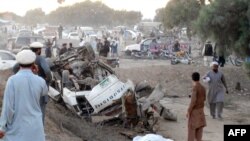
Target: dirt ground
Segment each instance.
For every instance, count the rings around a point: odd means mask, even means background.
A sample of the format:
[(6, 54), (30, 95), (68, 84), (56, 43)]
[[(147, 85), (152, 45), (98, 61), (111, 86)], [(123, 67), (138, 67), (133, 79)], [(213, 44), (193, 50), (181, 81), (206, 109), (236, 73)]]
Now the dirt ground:
[[(157, 133), (175, 140), (176, 141), (184, 141), (187, 137), (187, 120), (185, 116), (190, 99), (188, 96), (191, 92), (192, 81), (190, 76), (192, 72), (197, 71), (204, 75), (210, 68), (202, 66), (198, 64), (190, 65), (184, 65), (180, 64), (176, 65), (170, 65), (170, 62), (166, 60), (136, 60), (122, 59), (120, 68), (115, 69), (119, 78), (125, 81), (129, 79), (136, 83), (146, 80), (153, 88), (160, 82), (166, 91), (165, 98), (161, 101), (165, 107), (172, 109), (177, 113), (178, 121), (176, 122), (167, 121), (161, 118), (160, 119), (157, 126)], [(128, 129), (124, 129), (119, 126), (102, 126), (89, 123), (73, 115), (67, 110), (62, 108), (58, 108), (56, 104), (52, 101), (48, 104), (45, 128), (47, 141), (79, 141), (83, 140), (90, 141), (124, 141), (129, 140), (126, 137), (119, 135), (119, 131), (125, 131)], [(222, 120), (212, 119), (209, 114), (209, 110), (206, 106), (205, 110), (207, 125), (204, 130), (204, 134), (203, 141), (223, 141), (223, 124), (250, 124), (250, 114), (249, 110), (250, 106), (249, 99), (250, 101), (250, 82), (242, 68), (226, 65), (226, 67), (220, 70), (224, 72), (229, 88), (229, 95), (226, 94), (225, 107), (223, 115), (224, 119)], [(66, 130), (62, 122), (60, 126), (56, 123), (60, 122), (64, 118), (68, 121), (72, 121), (72, 124), (78, 125), (76, 130), (80, 130), (83, 134), (78, 135)], [(6, 78), (9, 73), (5, 71), (6, 72), (0, 72), (0, 95), (2, 96)], [(234, 89), (237, 82), (240, 82), (243, 89), (242, 91), (237, 91)], [(58, 119), (53, 119), (50, 115), (54, 113), (58, 114)], [(176, 96), (174, 98), (170, 96)]]
[[(159, 63), (159, 64), (154, 61), (149, 60), (145, 60), (140, 63), (134, 61), (132, 64), (138, 63), (136, 67), (132, 68), (128, 68), (129, 64), (122, 66), (117, 71), (120, 77), (124, 80), (128, 78), (132, 79), (134, 83), (146, 80), (154, 87), (158, 82), (162, 84), (166, 90), (166, 97), (162, 101), (165, 107), (172, 109), (176, 112), (178, 117), (178, 121), (176, 122), (167, 121), (163, 119), (160, 119), (158, 133), (167, 137), (169, 137), (177, 141), (182, 141), (186, 140), (187, 136), (187, 120), (185, 116), (190, 99), (188, 96), (191, 92), (191, 76), (192, 72), (196, 71), (200, 72), (201, 75), (205, 75), (210, 68), (199, 65), (185, 65), (179, 64), (174, 66), (170, 65), (166, 61), (166, 64)], [(223, 115), (224, 119), (222, 120), (212, 119), (209, 114), (209, 110), (207, 106), (205, 109), (206, 118), (207, 122), (207, 126), (204, 130), (204, 141), (223, 141), (223, 125), (228, 124), (250, 124), (250, 114), (249, 110), (250, 106), (249, 99), (250, 101), (250, 82), (242, 69), (234, 66), (227, 65), (225, 68), (221, 68), (221, 70), (225, 75), (229, 89), (229, 95), (226, 95), (225, 102), (225, 107)], [(241, 91), (237, 91), (234, 89), (237, 82), (240, 82), (243, 90)], [(178, 98), (167, 98), (170, 96), (178, 96)], [(147, 66), (143, 66), (144, 63), (147, 63)], [(203, 85), (207, 87), (207, 83)]]

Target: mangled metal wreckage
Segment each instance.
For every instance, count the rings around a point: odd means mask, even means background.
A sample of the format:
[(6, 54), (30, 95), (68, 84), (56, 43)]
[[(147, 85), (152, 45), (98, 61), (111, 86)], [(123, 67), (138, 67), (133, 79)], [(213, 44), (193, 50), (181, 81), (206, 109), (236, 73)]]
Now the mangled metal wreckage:
[(115, 73), (110, 66), (99, 60), (96, 60), (94, 53), (91, 47), (83, 47), (68, 52), (58, 57), (54, 60), (48, 60), (52, 71), (52, 82), (49, 88), (49, 96), (54, 100), (58, 102), (62, 101), (71, 110), (80, 116), (88, 116), (98, 114), (105, 115), (109, 115), (114, 113), (111, 112), (119, 111), (121, 108), (121, 104), (114, 102), (120, 99), (131, 87), (131, 82), (123, 83), (116, 77)]
[[(72, 111), (78, 115), (82, 117), (88, 116), (89, 117), (96, 115), (102, 115), (109, 116), (120, 117), (130, 125), (136, 125), (141, 117), (145, 117), (145, 119), (149, 119), (152, 114), (148, 110), (152, 105), (160, 100), (164, 96), (163, 92), (159, 91), (158, 89), (153, 91), (153, 93), (147, 98), (141, 98), (138, 94), (149, 85), (140, 85), (139, 87), (135, 87), (131, 81), (129, 80), (125, 83), (118, 79), (115, 73), (109, 65), (100, 60), (96, 60), (94, 53), (91, 47), (83, 47), (71, 51), (64, 54), (58, 57), (54, 60), (49, 60), (50, 67), (51, 67), (53, 79), (50, 85), (49, 90), (49, 95), (53, 100), (64, 104)], [(158, 109), (159, 113), (162, 109)]]

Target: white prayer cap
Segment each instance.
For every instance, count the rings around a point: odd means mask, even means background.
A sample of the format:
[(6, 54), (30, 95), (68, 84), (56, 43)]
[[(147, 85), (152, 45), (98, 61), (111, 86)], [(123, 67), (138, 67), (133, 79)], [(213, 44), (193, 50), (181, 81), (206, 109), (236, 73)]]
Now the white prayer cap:
[(210, 64), (211, 68), (213, 65), (217, 65), (218, 66), (219, 65), (218, 62), (214, 61)]
[(42, 48), (44, 45), (42, 43), (38, 42), (34, 42), (30, 44), (30, 48)]
[(34, 53), (30, 50), (24, 50), (20, 51), (16, 56), (16, 59), (19, 64), (26, 65), (31, 64), (35, 62), (36, 57), (35, 53)]

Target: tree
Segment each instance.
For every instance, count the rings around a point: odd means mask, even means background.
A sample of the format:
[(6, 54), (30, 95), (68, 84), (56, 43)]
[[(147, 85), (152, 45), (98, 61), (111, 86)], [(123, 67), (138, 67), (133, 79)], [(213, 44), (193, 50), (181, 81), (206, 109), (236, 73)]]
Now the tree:
[[(215, 1), (203, 8), (200, 13), (199, 17), (196, 22), (197, 30), (201, 37), (206, 38), (210, 38), (214, 39), (217, 43), (221, 44), (219, 51), (225, 54), (225, 47), (228, 47), (232, 51), (238, 53), (238, 54), (246, 57), (250, 57), (250, 0), (215, 0)], [(246, 62), (245, 67), (248, 74), (250, 77), (250, 62)]]
[(156, 14), (154, 18), (154, 21), (157, 22), (163, 22), (164, 21), (165, 13), (165, 8), (160, 8), (156, 10)]
[(57, 24), (58, 25), (60, 23), (64, 25), (81, 25), (96, 26), (100, 26), (104, 25), (108, 26), (119, 25), (133, 25), (137, 23), (141, 20), (142, 16), (141, 12), (131, 11), (124, 11), (126, 10), (118, 11), (114, 10), (110, 8), (101, 2), (100, 1), (94, 2), (93, 2), (89, 0), (70, 6), (66, 7), (61, 7), (47, 15), (46, 17), (46, 21), (53, 24)]
[(156, 20), (160, 20), (162, 21), (164, 26), (171, 29), (175, 27), (180, 27), (178, 28), (187, 27), (187, 34), (190, 40), (191, 38), (191, 33), (193, 21), (195, 21), (197, 18), (199, 14), (199, 12), (201, 8), (201, 4), (196, 0), (170, 0), (164, 9), (159, 9), (161, 10), (156, 11), (157, 14), (155, 18)]
[(246, 0), (217, 0), (203, 8), (201, 11), (196, 23), (197, 30), (202, 37), (205, 38), (212, 38), (217, 42), (222, 45), (227, 46), (234, 51), (242, 55), (245, 55), (250, 56), (249, 48), (250, 38), (250, 22), (249, 17), (250, 1)]
[(23, 18), (23, 22), (27, 24), (34, 25), (39, 24), (37, 23), (42, 23), (44, 20), (45, 16), (45, 12), (44, 11), (43, 12), (41, 8), (37, 8), (37, 9), (30, 10), (26, 12), (25, 16)]
[(3, 12), (1, 13), (0, 14), (0, 18), (7, 20), (10, 20), (18, 22), (21, 21), (22, 17), (15, 14), (16, 13), (10, 12)]

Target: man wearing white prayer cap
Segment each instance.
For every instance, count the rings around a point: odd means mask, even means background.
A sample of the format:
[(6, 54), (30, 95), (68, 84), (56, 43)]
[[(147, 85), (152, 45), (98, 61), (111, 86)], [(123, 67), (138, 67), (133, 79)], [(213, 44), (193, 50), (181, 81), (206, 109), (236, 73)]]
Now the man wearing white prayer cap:
[(31, 50), (23, 50), (17, 54), (16, 57), (16, 61), (22, 66), (28, 65), (28, 66), (34, 63), (36, 58), (35, 52), (34, 54)]
[(32, 72), (32, 67), (36, 59), (36, 55), (30, 50), (23, 50), (16, 55), (16, 59), (20, 67), (19, 71), (14, 75), (13, 75), (8, 79), (4, 94), (2, 110), (0, 121), (0, 138), (6, 141), (45, 141), (44, 127), (42, 120), (42, 112), (40, 106), (40, 98), (48, 93), (48, 89), (45, 80), (40, 77)]
[(219, 63), (215, 61), (213, 61), (212, 63), (211, 61), (210, 67), (213, 67), (214, 65), (219, 66)]
[[(46, 83), (48, 86), (52, 78), (51, 73), (51, 71), (47, 61), (46, 61), (45, 57), (41, 56), (42, 47), (43, 49), (44, 45), (42, 43), (38, 42), (34, 42), (30, 44), (30, 49), (36, 54), (36, 58), (35, 63), (38, 67), (38, 75), (43, 78), (46, 82)], [(47, 94), (46, 96), (42, 97), (40, 101), (42, 111), (43, 115), (43, 122), (44, 124), (45, 114), (46, 105), (47, 103), (49, 98)]]
[(203, 79), (208, 80), (209, 89), (208, 94), (208, 98), (207, 98), (210, 105), (210, 112), (211, 116), (215, 119), (216, 118), (222, 119), (222, 114), (224, 103), (224, 97), (225, 91), (228, 95), (228, 90), (225, 79), (224, 74), (218, 70), (219, 65), (218, 62), (212, 62), (211, 65), (212, 70), (207, 73), (204, 77)]

